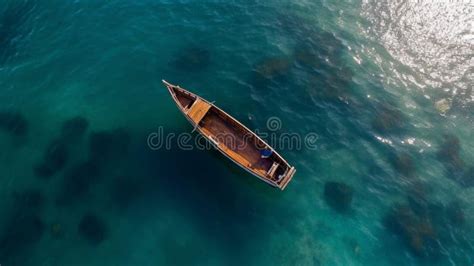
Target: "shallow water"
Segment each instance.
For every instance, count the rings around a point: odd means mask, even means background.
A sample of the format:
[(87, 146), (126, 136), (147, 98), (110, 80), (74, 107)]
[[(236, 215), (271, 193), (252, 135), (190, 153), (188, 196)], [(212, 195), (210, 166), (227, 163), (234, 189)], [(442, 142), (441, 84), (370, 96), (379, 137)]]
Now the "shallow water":
[[(0, 0), (0, 197), (0, 265), (296, 265), (471, 265), (474, 261), (474, 183), (473, 98), (473, 5), (464, 1), (433, 4), (425, 2), (352, 1), (348, 3), (301, 1), (244, 1), (236, 4), (225, 1), (84, 1)], [(285, 147), (277, 149), (299, 170), (284, 192), (274, 190), (243, 171), (215, 151), (183, 150), (174, 142), (170, 149), (152, 150), (147, 144), (147, 137), (161, 128), (166, 134), (192, 131), (160, 82), (163, 77), (209, 99), (253, 129), (278, 137), (285, 133), (317, 135), (316, 148), (303, 145), (300, 149)], [(348, 184), (352, 196), (349, 207), (341, 211), (325, 197), (325, 183), (332, 181)], [(48, 175), (38, 174), (38, 165), (47, 165)], [(80, 117), (85, 124), (76, 123), (64, 125), (67, 120)], [(278, 131), (266, 122), (271, 118), (278, 122)]]

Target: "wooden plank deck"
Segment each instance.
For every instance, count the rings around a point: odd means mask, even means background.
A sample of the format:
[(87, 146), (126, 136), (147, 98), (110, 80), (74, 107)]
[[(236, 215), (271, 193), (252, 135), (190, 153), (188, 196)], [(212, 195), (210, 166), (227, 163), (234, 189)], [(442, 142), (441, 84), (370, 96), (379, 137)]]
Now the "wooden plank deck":
[(188, 116), (197, 124), (200, 122), (203, 117), (204, 117), (211, 107), (211, 105), (204, 101), (198, 98), (192, 105), (188, 111), (187, 112)]
[(263, 177), (274, 162), (270, 159), (264, 159), (260, 157), (260, 152), (256, 146), (253, 139), (246, 133), (233, 126), (216, 114), (209, 112), (201, 121), (201, 128), (206, 135), (214, 137), (220, 143), (219, 147), (230, 157), (244, 166), (249, 168)]

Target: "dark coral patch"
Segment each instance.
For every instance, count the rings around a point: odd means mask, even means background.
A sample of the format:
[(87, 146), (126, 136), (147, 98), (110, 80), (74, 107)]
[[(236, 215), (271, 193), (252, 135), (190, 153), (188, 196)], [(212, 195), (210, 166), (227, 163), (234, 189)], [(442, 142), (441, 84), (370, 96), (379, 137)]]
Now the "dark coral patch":
[(409, 197), (409, 204), (394, 204), (388, 213), (383, 219), (383, 223), (388, 231), (393, 233), (403, 241), (409, 251), (418, 256), (429, 259), (439, 259), (445, 255), (445, 251), (453, 248), (457, 249), (461, 243), (465, 243), (466, 239), (466, 217), (461, 202), (455, 200), (445, 204), (438, 202), (429, 202), (425, 195), (424, 197)]
[(313, 34), (309, 36), (312, 41), (311, 42), (318, 52), (323, 56), (332, 57), (339, 56), (340, 52), (345, 49), (343, 44), (340, 39), (339, 39), (333, 34), (329, 32), (320, 29)]
[(123, 129), (114, 129), (116, 130), (107, 131), (95, 132), (90, 135), (89, 142), (89, 150), (90, 158), (99, 161), (105, 161), (109, 159), (119, 158), (128, 152), (128, 149), (131, 141), (131, 137), (127, 131)]
[(375, 113), (376, 116), (372, 122), (372, 127), (379, 133), (394, 133), (398, 132), (403, 129), (405, 125), (405, 121), (402, 112), (396, 109), (395, 107), (388, 104), (384, 104), (378, 106)]
[[(329, 42), (326, 48), (322, 43), (318, 42), (313, 45), (310, 43), (305, 43), (296, 47), (294, 54), (295, 61), (307, 71), (310, 75), (309, 81), (307, 87), (308, 93), (315, 99), (329, 102), (333, 102), (349, 104), (355, 104), (354, 94), (351, 90), (350, 82), (352, 82), (353, 72), (340, 58), (339, 52), (340, 48), (337, 39), (335, 43)], [(335, 37), (331, 36), (332, 40)]]
[(345, 48), (341, 41), (332, 34), (328, 32), (321, 30), (317, 31), (312, 31), (308, 32), (308, 36), (304, 36), (308, 41), (302, 44), (298, 45), (295, 50), (295, 59), (300, 63), (315, 69), (320, 69), (320, 64), (326, 60), (337, 62), (341, 61), (340, 59), (341, 51)]
[(283, 76), (283, 75), (287, 74), (290, 69), (292, 65), (292, 61), (290, 58), (280, 57), (276, 57), (274, 58), (270, 58), (263, 60), (256, 65), (255, 70), (257, 75), (264, 79), (272, 79)]
[(448, 177), (457, 182), (462, 186), (467, 187), (474, 186), (474, 169), (465, 169), (465, 163), (461, 156), (461, 143), (458, 137), (450, 134), (446, 134), (443, 141), (440, 146), (436, 154), (437, 158), (446, 168)]
[(28, 126), (28, 122), (24, 116), (20, 112), (12, 111), (5, 111), (1, 112), (0, 110), (0, 129), (11, 134), (15, 136), (24, 136), (27, 134), (29, 125)]
[(65, 141), (73, 141), (78, 139), (82, 137), (86, 132), (89, 125), (89, 123), (85, 118), (78, 116), (73, 118), (72, 118), (65, 121), (64, 122), (61, 128), (61, 138)]
[(327, 204), (334, 209), (339, 212), (345, 212), (350, 210), (354, 192), (352, 187), (346, 184), (339, 182), (326, 182), (324, 189), (324, 198)]
[(336, 75), (325, 76), (318, 74), (313, 74), (309, 81), (308, 87), (308, 91), (311, 96), (316, 99), (325, 101), (329, 102), (333, 102), (354, 103), (351, 101), (352, 97), (352, 93), (349, 87), (348, 81), (343, 80)]
[(88, 121), (81, 117), (75, 117), (65, 121), (61, 128), (60, 136), (49, 144), (43, 156), (42, 161), (37, 164), (33, 169), (36, 175), (37, 176), (43, 178), (49, 178), (64, 168), (69, 158), (69, 150), (86, 132), (88, 125)]
[(26, 211), (31, 212), (35, 212), (40, 211), (43, 207), (45, 203), (46, 199), (42, 193), (39, 189), (28, 189), (20, 192), (16, 192), (13, 194), (15, 201), (15, 208), (20, 210), (24, 212)]
[(397, 171), (406, 177), (409, 177), (413, 176), (416, 170), (415, 164), (412, 157), (409, 154), (405, 153), (401, 153), (393, 156), (391, 162), (395, 170)]
[(444, 163), (449, 170), (457, 172), (464, 167), (464, 162), (460, 156), (461, 146), (460, 140), (454, 135), (448, 134), (444, 136), (444, 140), (439, 149), (437, 153), (437, 158)]
[(86, 213), (82, 218), (78, 226), (78, 233), (88, 242), (93, 245), (97, 245), (103, 242), (107, 237), (107, 232), (108, 232), (106, 223), (102, 219), (96, 215), (92, 213)]
[(461, 185), (465, 187), (469, 188), (474, 186), (474, 166), (472, 166), (467, 170), (465, 172), (459, 180), (458, 180)]
[(86, 194), (89, 190), (92, 185), (96, 184), (100, 176), (100, 168), (97, 162), (89, 160), (85, 162), (78, 164), (72, 167), (65, 173), (63, 182), (57, 195), (56, 199), (56, 203), (61, 206), (68, 205), (78, 200)]
[(8, 222), (0, 238), (0, 261), (4, 262), (8, 262), (17, 256), (22, 256), (20, 255), (40, 240), (44, 232), (45, 226), (41, 219), (37, 215), (26, 213), (15, 213), (14, 217)]
[(43, 162), (41, 162), (34, 166), (33, 170), (36, 176), (42, 178), (47, 178), (52, 176), (55, 172), (52, 168), (45, 163)]
[(319, 69), (323, 66), (323, 61), (324, 59), (320, 57), (316, 51), (311, 47), (305, 46), (301, 47), (297, 47), (294, 56), (295, 59), (298, 63), (310, 68)]
[(432, 207), (429, 202), (426, 194), (421, 192), (412, 190), (407, 196), (408, 203), (410, 208), (416, 215), (421, 216), (425, 216), (429, 215), (432, 210)]
[(210, 65), (211, 59), (211, 55), (210, 51), (204, 48), (196, 46), (189, 46), (180, 51), (176, 56), (176, 59), (171, 63), (175, 68), (186, 71), (199, 71), (204, 69)]
[(440, 249), (437, 237), (437, 233), (429, 218), (416, 215), (409, 206), (403, 205), (394, 205), (392, 208), (384, 219), (384, 224), (387, 229), (401, 238), (413, 254), (423, 257), (435, 257), (439, 256)]
[(58, 139), (51, 142), (47, 148), (44, 154), (42, 162), (35, 166), (34, 169), (35, 175), (42, 178), (46, 178), (50, 177), (62, 169), (66, 164), (68, 160), (69, 155), (67, 146), (65, 142), (60, 139)]

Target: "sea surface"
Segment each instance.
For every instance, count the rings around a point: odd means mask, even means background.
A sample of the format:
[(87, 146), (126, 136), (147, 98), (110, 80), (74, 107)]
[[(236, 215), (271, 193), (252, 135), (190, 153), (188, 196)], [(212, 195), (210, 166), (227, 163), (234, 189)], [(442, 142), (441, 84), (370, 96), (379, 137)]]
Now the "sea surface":
[[(308, 1), (254, 1), (79, 0), (0, 0), (0, 266), (149, 265), (474, 265), (474, 5), (472, 1)], [(178, 84), (214, 102), (250, 128), (275, 139), (290, 134), (301, 139), (312, 135), (311, 142), (293, 146), (272, 144), (298, 171), (284, 192), (277, 190), (254, 178), (214, 150), (187, 149), (173, 137), (167, 147), (150, 146), (149, 136), (175, 136), (193, 131), (161, 83), (162, 79)], [(197, 135), (195, 131), (190, 141), (192, 148)]]

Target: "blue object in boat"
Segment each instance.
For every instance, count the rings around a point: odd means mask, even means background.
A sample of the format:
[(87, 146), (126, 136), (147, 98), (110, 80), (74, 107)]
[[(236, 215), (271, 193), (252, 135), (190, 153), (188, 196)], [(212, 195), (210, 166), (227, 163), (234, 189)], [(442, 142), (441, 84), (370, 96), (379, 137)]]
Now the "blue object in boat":
[(261, 150), (261, 158), (268, 158), (272, 155), (273, 151), (269, 149), (263, 149), (265, 150)]

